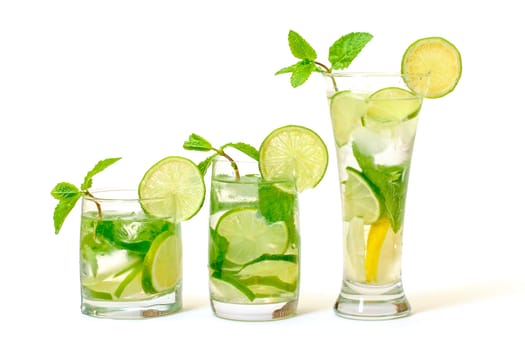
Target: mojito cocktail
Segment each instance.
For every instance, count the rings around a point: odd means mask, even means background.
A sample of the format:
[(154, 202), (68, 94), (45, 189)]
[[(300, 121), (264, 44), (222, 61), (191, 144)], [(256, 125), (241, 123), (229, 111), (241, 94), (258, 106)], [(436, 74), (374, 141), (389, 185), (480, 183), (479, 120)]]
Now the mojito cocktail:
[[(326, 75), (328, 86), (328, 98), (338, 161), (342, 205), (344, 245), (344, 274), (342, 290), (335, 307), (337, 314), (354, 318), (389, 318), (402, 316), (410, 312), (410, 306), (404, 295), (401, 279), (401, 255), (405, 206), (412, 151), (423, 97), (405, 88), (405, 76), (394, 74), (341, 73)], [(429, 79), (424, 76), (414, 76), (409, 79)]]
[(387, 74), (351, 73), (348, 69), (373, 36), (366, 32), (351, 32), (338, 38), (328, 49), (328, 62), (323, 62), (314, 48), (297, 32), (290, 30), (288, 34), (288, 45), (297, 62), (279, 69), (276, 74), (291, 74), (290, 82), (293, 87), (303, 85), (313, 73), (322, 73), (326, 80), (331, 119), (337, 152), (344, 234), (344, 269), (343, 286), (334, 310), (338, 315), (350, 318), (375, 319), (395, 318), (409, 314), (410, 308), (401, 284), (401, 251), (406, 197), (412, 150), (420, 111), (423, 98), (441, 98), (454, 90), (461, 76), (462, 68), (461, 54), (450, 41), (438, 36), (422, 38), (411, 43), (402, 56), (400, 73)]
[(239, 162), (237, 175), (229, 161), (222, 159), (214, 159), (210, 193), (209, 262), (211, 304), (216, 315), (220, 317), (241, 320), (271, 320), (284, 318), (294, 314), (297, 304), (299, 285), (299, 253), (298, 200), (294, 182), (290, 180), (265, 180), (260, 176), (257, 162)]
[(180, 224), (176, 222), (174, 215), (154, 216), (145, 213), (142, 207), (161, 203), (164, 199), (136, 199), (136, 191), (119, 190), (92, 192), (93, 196), (83, 195), (82, 200), (82, 209), (80, 241), (80, 269), (82, 296), (82, 312), (92, 316), (116, 318), (143, 318), (168, 314), (178, 311), (182, 305), (181, 291), (182, 271), (182, 250)]
[[(218, 147), (200, 135), (192, 134), (184, 144), (184, 149), (214, 153), (198, 164), (203, 174), (212, 165), (210, 196), (209, 245), (210, 298), (214, 313), (219, 317), (237, 320), (275, 320), (292, 316), (296, 312), (299, 288), (300, 254), (298, 202), (298, 193), (316, 187), (324, 176), (328, 163), (328, 153), (324, 141), (311, 129), (297, 125), (287, 125), (275, 129), (266, 136), (258, 149), (244, 142), (230, 142)], [(233, 148), (251, 159), (240, 162), (229, 152)]]

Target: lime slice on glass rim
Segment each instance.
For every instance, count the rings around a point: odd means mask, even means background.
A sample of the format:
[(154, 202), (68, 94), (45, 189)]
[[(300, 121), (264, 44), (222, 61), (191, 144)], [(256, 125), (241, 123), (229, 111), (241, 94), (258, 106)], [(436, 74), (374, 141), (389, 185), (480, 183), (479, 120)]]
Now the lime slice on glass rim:
[(260, 157), (259, 165), (262, 177), (267, 180), (294, 179), (296, 184), (296, 188), (299, 193), (306, 189), (313, 188), (319, 183), (324, 176), (328, 163), (328, 153), (326, 145), (317, 133), (305, 127), (294, 125), (287, 125), (274, 130), (264, 139), (260, 147), (259, 153)]
[(331, 97), (330, 108), (330, 112), (333, 128), (335, 141), (338, 146), (342, 146), (348, 143), (351, 134), (354, 129), (362, 125), (362, 121), (367, 109), (365, 98), (350, 91), (346, 90), (344, 91), (339, 91)]
[(237, 208), (229, 211), (220, 218), (217, 224), (216, 230), (219, 235), (227, 239), (229, 243), (229, 249), (227, 250), (225, 258), (232, 263), (239, 265), (243, 265), (259, 257), (264, 254), (283, 254), (286, 250), (288, 246), (288, 231), (285, 223), (281, 221), (270, 224), (262, 217), (256, 208)]
[(182, 274), (181, 260), (182, 250), (180, 239), (177, 234), (168, 231), (161, 234), (154, 239), (150, 248), (144, 259), (142, 278), (142, 287), (146, 293), (156, 293), (170, 290), (176, 286), (180, 279)]
[[(187, 158), (176, 156), (171, 156), (163, 159), (152, 166), (145, 174), (139, 185), (139, 197), (145, 199), (141, 204), (145, 212), (151, 215), (159, 217), (164, 217), (175, 216), (177, 222), (185, 221), (196, 215), (203, 205), (205, 197), (205, 186), (203, 177), (196, 164)], [(148, 200), (146, 199), (166, 198), (168, 200)]]
[(344, 221), (350, 221), (356, 217), (362, 218), (364, 224), (371, 224), (377, 221), (381, 214), (381, 202), (379, 197), (369, 181), (357, 170), (351, 167), (347, 167), (347, 177), (344, 183)]
[[(418, 40), (412, 43), (405, 52), (402, 59), (401, 70), (404, 75), (404, 79), (407, 86), (417, 94), (427, 98), (438, 98), (446, 95), (454, 90), (461, 76), (462, 70), (462, 63), (461, 56), (458, 50), (452, 43), (441, 37), (426, 37)], [(418, 79), (417, 75), (422, 76), (429, 75), (429, 82), (425, 79)]]
[(412, 92), (398, 87), (389, 87), (378, 90), (368, 97), (368, 106), (366, 118), (375, 121), (383, 123), (398, 123), (405, 120), (411, 119), (417, 116), (421, 108), (422, 102), (422, 98), (417, 96)]

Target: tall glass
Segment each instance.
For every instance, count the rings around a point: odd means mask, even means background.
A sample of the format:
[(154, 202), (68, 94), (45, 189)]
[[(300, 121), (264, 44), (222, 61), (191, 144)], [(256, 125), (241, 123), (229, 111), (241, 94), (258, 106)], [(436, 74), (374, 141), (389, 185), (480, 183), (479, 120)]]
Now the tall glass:
[(295, 314), (298, 300), (299, 282), (299, 262), (300, 250), (298, 216), (298, 200), (294, 182), (288, 179), (267, 181), (260, 176), (258, 162), (238, 162), (234, 168), (229, 161), (219, 158), (215, 158), (212, 165), (212, 176), (210, 194), (209, 245), (209, 282), (211, 305), (216, 316), (229, 319), (251, 321), (276, 320), (289, 317)]
[(91, 196), (84, 195), (82, 199), (82, 210), (80, 240), (81, 312), (87, 315), (106, 318), (137, 319), (165, 315), (177, 312), (182, 306), (181, 282), (182, 278), (182, 250), (180, 226), (175, 220), (175, 216), (155, 217), (145, 213), (142, 207), (147, 202), (157, 202), (167, 200), (163, 198), (138, 199), (137, 190), (106, 190), (91, 192)]
[(398, 74), (354, 73), (325, 74), (333, 132), (336, 145), (342, 207), (344, 270), (342, 288), (334, 308), (337, 315), (355, 319), (389, 319), (409, 315), (410, 306), (403, 289), (401, 271), (403, 228), (406, 196), (412, 152), (421, 105), (423, 98), (408, 90), (405, 84), (406, 79), (428, 79), (422, 76), (403, 76)]

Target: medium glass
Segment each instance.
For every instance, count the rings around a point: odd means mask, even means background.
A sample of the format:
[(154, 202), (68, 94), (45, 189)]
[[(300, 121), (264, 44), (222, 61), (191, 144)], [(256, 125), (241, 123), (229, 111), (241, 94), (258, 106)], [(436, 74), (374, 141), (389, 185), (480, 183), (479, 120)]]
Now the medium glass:
[(344, 270), (342, 288), (334, 308), (337, 315), (355, 319), (389, 319), (405, 316), (410, 313), (410, 306), (403, 289), (401, 274), (402, 247), (405, 205), (411, 159), (419, 112), (423, 98), (409, 91), (405, 84), (405, 79), (428, 79), (422, 76), (404, 76), (397, 74), (354, 73), (326, 74), (327, 92), (337, 156), (342, 207)]
[(148, 201), (164, 201), (164, 198), (138, 199), (137, 190), (105, 190), (91, 192), (92, 196), (84, 195), (82, 199), (82, 210), (80, 240), (80, 268), (82, 300), (80, 309), (84, 314), (98, 317), (122, 319), (138, 319), (171, 314), (181, 309), (182, 305), (181, 283), (182, 279), (182, 250), (180, 224), (176, 222), (174, 216), (162, 217), (151, 216), (143, 211), (142, 204)]
[(299, 262), (300, 250), (298, 216), (298, 198), (293, 181), (285, 179), (268, 181), (261, 178), (257, 162), (238, 162), (235, 169), (230, 162), (221, 158), (215, 158), (212, 165), (212, 175), (210, 195), (209, 244), (209, 282), (211, 305), (216, 316), (227, 319), (251, 321), (274, 320), (290, 317), (296, 313), (299, 288)]

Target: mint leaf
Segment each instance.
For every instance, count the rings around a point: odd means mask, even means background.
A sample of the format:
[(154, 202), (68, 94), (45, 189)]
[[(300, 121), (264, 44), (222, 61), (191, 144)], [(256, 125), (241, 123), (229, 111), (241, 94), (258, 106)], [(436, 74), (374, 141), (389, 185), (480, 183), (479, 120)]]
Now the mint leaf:
[(248, 144), (240, 142), (236, 143), (230, 143), (226, 144), (221, 148), (232, 147), (240, 151), (253, 159), (257, 161), (259, 161), (259, 151), (254, 147)]
[(403, 222), (409, 171), (409, 162), (404, 164), (388, 166), (382, 165), (375, 165), (373, 156), (363, 153), (359, 147), (354, 143), (352, 147), (354, 155), (366, 178), (376, 186), (384, 199), (385, 209), (391, 221), (394, 232), (397, 232), (401, 227)]
[(295, 67), (290, 79), (291, 84), (294, 88), (299, 86), (306, 82), (310, 76), (312, 72), (316, 71), (315, 63), (306, 60), (298, 63), (293, 67)]
[(73, 196), (69, 197), (60, 199), (59, 202), (55, 208), (53, 216), (54, 226), (55, 230), (55, 234), (58, 234), (67, 216), (71, 211), (80, 197), (82, 193), (78, 192)]
[(119, 249), (124, 249), (145, 254), (148, 250), (152, 242), (148, 241), (130, 242), (130, 241), (126, 233), (125, 226), (124, 228), (125, 223), (118, 220), (104, 220), (98, 222), (96, 226), (96, 237), (103, 238), (106, 242)]
[(293, 30), (290, 30), (288, 34), (288, 41), (289, 47), (293, 55), (297, 58), (301, 60), (307, 59), (313, 61), (317, 58), (317, 53), (306, 40)]
[(291, 84), (294, 88), (299, 86), (306, 82), (307, 80), (313, 72), (323, 72), (323, 69), (319, 68), (315, 62), (305, 59), (291, 66), (283, 68), (275, 73), (275, 75), (283, 74), (288, 73), (293, 73), (290, 80)]
[(159, 235), (167, 231), (171, 231), (175, 230), (172, 223), (166, 220), (140, 221), (139, 225), (133, 220), (113, 219), (111, 220), (102, 220), (97, 222), (96, 229), (96, 236), (100, 238), (104, 238), (108, 243), (117, 248), (137, 253), (144, 256), (150, 248), (152, 241)]
[(301, 63), (297, 63), (297, 64), (292, 65), (281, 69), (274, 74), (277, 75), (288, 73), (293, 73), (295, 70), (297, 65)]
[[(356, 32), (345, 35), (338, 39), (329, 49), (329, 60), (332, 66), (331, 67), (317, 60), (317, 53), (312, 47), (304, 38), (291, 29), (288, 34), (288, 39), (289, 47), (293, 55), (301, 61), (293, 65), (282, 68), (274, 74), (277, 75), (288, 73), (292, 74), (290, 81), (293, 88), (297, 87), (305, 83), (313, 72), (330, 73), (334, 70), (347, 68), (364, 47), (372, 38), (371, 34), (364, 32)], [(331, 78), (335, 89), (338, 90), (335, 79)]]
[(224, 152), (224, 148), (228, 147), (232, 147), (244, 153), (250, 157), (258, 160), (258, 151), (252, 146), (248, 144), (239, 142), (240, 143), (228, 143), (219, 148), (213, 147), (211, 143), (204, 138), (198, 135), (193, 133), (184, 144), (183, 147), (188, 150), (203, 151), (214, 151), (214, 154), (197, 165), (203, 177), (205, 175), (213, 159), (219, 155), (224, 157), (230, 161), (235, 172), (236, 179), (240, 179), (240, 175), (236, 163), (229, 155)]
[(76, 197), (79, 193), (80, 192), (76, 186), (70, 183), (66, 182), (60, 182), (55, 186), (51, 192), (51, 194), (55, 199), (60, 200)]
[(291, 218), (293, 218), (296, 204), (296, 197), (292, 194), (283, 191), (273, 185), (263, 183), (259, 185), (258, 193), (259, 203), (259, 210), (268, 222), (273, 223), (279, 221), (285, 221)]
[(92, 186), (92, 180), (93, 176), (99, 173), (104, 170), (108, 167), (116, 162), (121, 159), (120, 157), (118, 158), (108, 158), (104, 160), (99, 161), (92, 170), (90, 170), (87, 174), (84, 179), (84, 181), (81, 186), (81, 190), (84, 191), (88, 189)]
[(365, 46), (372, 38), (371, 34), (363, 32), (354, 32), (343, 36), (336, 41), (329, 49), (329, 60), (332, 65), (332, 69), (337, 70), (347, 68)]
[(210, 268), (216, 271), (219, 275), (219, 278), (222, 273), (222, 267), (225, 260), (225, 256), (229, 246), (228, 240), (222, 236), (218, 234), (216, 230), (210, 228), (210, 243), (209, 256)]
[(122, 158), (108, 158), (98, 162), (93, 169), (89, 171), (85, 177), (80, 190), (73, 184), (66, 182), (61, 182), (56, 185), (51, 192), (52, 197), (59, 201), (54, 211), (53, 216), (55, 234), (58, 234), (67, 216), (76, 204), (78, 200), (84, 193), (89, 194), (87, 191), (92, 185), (92, 177), (116, 162)]
[(210, 156), (198, 164), (198, 167), (203, 177), (204, 176), (205, 176), (208, 169), (213, 159), (219, 155), (216, 153), (211, 156)]
[(289, 235), (289, 242), (292, 243), (296, 242), (298, 238), (296, 230), (296, 222), (295, 217), (297, 202), (297, 197), (293, 194), (285, 192), (274, 185), (262, 183), (258, 187), (259, 210), (264, 218), (270, 223), (274, 223), (280, 221), (285, 222), (287, 226)]
[(211, 143), (201, 136), (198, 135), (194, 133), (192, 133), (187, 141), (184, 142), (183, 147), (183, 148), (187, 150), (204, 151), (208, 151), (212, 150), (212, 146)]
[(264, 254), (259, 257), (243, 265), (242, 268), (252, 265), (261, 261), (265, 261), (269, 260), (274, 261), (286, 261), (296, 263), (298, 262), (298, 256), (295, 254)]

